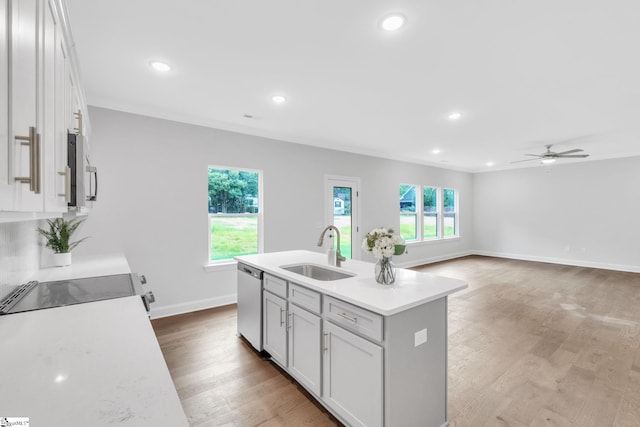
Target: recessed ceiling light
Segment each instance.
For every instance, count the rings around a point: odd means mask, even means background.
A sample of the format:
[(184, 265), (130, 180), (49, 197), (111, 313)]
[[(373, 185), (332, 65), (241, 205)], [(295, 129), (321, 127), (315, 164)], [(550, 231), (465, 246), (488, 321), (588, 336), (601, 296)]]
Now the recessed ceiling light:
[(555, 162), (557, 160), (554, 158), (545, 158), (541, 160), (542, 165), (543, 164), (551, 164)]
[(381, 21), (380, 25), (383, 30), (392, 32), (398, 30), (405, 25), (406, 19), (403, 15), (399, 14), (392, 14), (387, 16)]
[(494, 165), (494, 162), (490, 161), (486, 163), (486, 166), (491, 167), (495, 166)]
[(433, 149), (432, 152), (434, 154), (438, 154), (442, 151), (439, 149)]
[(274, 103), (281, 104), (285, 102), (286, 100), (286, 98), (284, 96), (280, 95), (275, 95), (271, 98)]
[(462, 117), (462, 113), (458, 112), (451, 112), (447, 117), (449, 118), (447, 119), (454, 121), (459, 119)]
[(155, 70), (161, 72), (167, 72), (171, 70), (171, 66), (163, 62), (159, 61), (152, 61), (151, 63), (150, 61), (150, 66)]

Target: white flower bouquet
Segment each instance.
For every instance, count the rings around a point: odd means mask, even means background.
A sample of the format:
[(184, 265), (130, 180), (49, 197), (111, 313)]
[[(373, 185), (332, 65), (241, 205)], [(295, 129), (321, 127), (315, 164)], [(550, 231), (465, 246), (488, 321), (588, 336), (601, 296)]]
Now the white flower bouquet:
[(406, 243), (400, 236), (394, 235), (392, 229), (382, 228), (377, 228), (372, 230), (367, 234), (362, 243), (362, 249), (371, 252), (378, 261), (375, 267), (375, 278), (378, 283), (387, 285), (394, 283), (396, 274), (394, 266), (390, 258), (394, 255), (401, 255), (406, 253)]
[(373, 256), (377, 259), (389, 258), (395, 255), (403, 255), (406, 251), (406, 242), (399, 236), (393, 234), (393, 229), (381, 228), (377, 228), (370, 231), (363, 240), (361, 249), (372, 252)]

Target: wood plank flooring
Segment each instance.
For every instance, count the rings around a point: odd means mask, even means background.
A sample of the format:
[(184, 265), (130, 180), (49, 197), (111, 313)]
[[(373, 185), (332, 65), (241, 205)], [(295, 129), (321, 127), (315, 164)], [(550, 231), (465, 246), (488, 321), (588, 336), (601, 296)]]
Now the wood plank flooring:
[[(640, 274), (474, 256), (419, 267), (414, 269), (467, 280), (470, 288), (449, 297), (449, 420), (451, 426), (595, 426), (640, 426)], [(153, 326), (191, 426), (331, 426), (341, 425), (286, 374), (252, 350), (245, 341), (236, 337), (236, 314), (235, 305), (152, 321)]]

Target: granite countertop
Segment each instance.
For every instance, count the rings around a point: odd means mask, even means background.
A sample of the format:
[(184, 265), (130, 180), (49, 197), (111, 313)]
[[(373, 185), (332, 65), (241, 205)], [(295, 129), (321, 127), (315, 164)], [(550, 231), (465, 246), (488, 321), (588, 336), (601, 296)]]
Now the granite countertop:
[[(394, 285), (381, 285), (376, 282), (374, 276), (374, 264), (356, 260), (343, 261), (341, 268), (328, 266), (327, 255), (310, 251), (296, 250), (235, 257), (238, 261), (260, 269), (265, 272), (354, 304), (384, 316), (389, 316), (443, 297), (468, 287), (467, 283), (461, 280), (398, 268)], [(352, 274), (353, 277), (332, 281), (319, 281), (286, 270), (280, 267), (300, 263), (309, 263)]]
[[(0, 383), (0, 416), (29, 417), (30, 425), (83, 426), (103, 426), (116, 424), (126, 426), (188, 426), (187, 420), (143, 304), (139, 296), (126, 297), (0, 316), (0, 364), (3, 374)], [(74, 259), (73, 266), (42, 269), (34, 279), (51, 281), (102, 275), (128, 273), (129, 267), (123, 255)]]

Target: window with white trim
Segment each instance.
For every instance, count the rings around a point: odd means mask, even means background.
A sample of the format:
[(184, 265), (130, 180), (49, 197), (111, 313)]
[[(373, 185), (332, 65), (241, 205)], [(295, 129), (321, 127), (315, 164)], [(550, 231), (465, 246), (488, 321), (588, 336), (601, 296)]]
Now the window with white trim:
[(234, 256), (262, 253), (262, 225), (263, 221), (262, 208), (262, 192), (261, 171), (211, 166), (208, 169), (208, 204), (209, 226), (209, 262), (214, 263), (232, 260)]
[(400, 236), (408, 242), (417, 241), (426, 241), (459, 237), (458, 192), (454, 189), (419, 185), (401, 184), (399, 189), (400, 227)]

